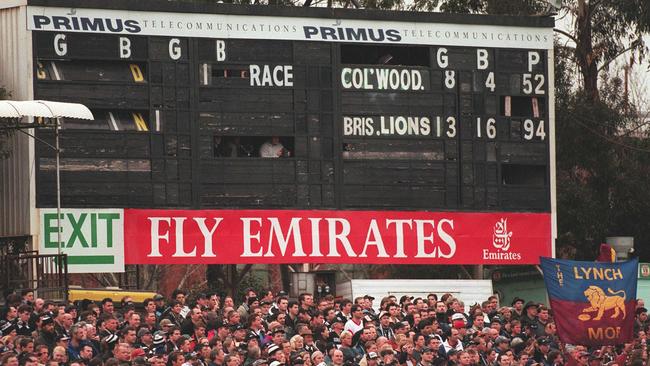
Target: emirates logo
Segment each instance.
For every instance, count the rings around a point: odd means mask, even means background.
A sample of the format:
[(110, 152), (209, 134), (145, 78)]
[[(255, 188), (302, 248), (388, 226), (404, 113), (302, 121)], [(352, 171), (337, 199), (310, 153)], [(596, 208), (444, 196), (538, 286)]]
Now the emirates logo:
[(496, 248), (501, 250), (505, 252), (509, 250), (511, 242), (512, 232), (507, 230), (507, 219), (502, 218), (498, 221), (497, 221), (494, 227), (493, 238), (493, 246)]

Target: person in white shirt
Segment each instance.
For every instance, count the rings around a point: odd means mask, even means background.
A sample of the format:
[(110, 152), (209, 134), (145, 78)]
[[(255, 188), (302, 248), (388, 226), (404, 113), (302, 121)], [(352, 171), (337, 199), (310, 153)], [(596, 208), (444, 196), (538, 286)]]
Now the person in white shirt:
[(273, 136), (270, 141), (263, 143), (260, 148), (260, 157), (265, 158), (278, 158), (289, 152), (284, 147), (280, 141), (279, 136)]
[(359, 305), (353, 305), (351, 311), (352, 317), (345, 323), (344, 330), (350, 331), (353, 335), (364, 328), (363, 321), (364, 316), (362, 307)]

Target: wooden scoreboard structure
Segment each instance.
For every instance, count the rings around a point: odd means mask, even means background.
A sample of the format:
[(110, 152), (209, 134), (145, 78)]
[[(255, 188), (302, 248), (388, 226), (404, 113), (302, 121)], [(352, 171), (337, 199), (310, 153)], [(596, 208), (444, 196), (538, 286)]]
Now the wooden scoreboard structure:
[[(33, 99), (83, 103), (93, 111), (96, 121), (61, 120), (62, 205), (69, 208), (235, 209), (378, 210), (548, 213), (554, 216), (554, 148), (552, 19), (548, 17), (513, 17), (262, 6), (201, 5), (168, 1), (29, 0), (25, 12), (31, 40)], [(37, 207), (55, 207), (54, 152), (43, 144), (35, 144), (35, 191)], [(282, 145), (275, 158), (262, 157), (259, 150), (271, 140)], [(52, 141), (52, 131), (37, 131), (37, 137)]]

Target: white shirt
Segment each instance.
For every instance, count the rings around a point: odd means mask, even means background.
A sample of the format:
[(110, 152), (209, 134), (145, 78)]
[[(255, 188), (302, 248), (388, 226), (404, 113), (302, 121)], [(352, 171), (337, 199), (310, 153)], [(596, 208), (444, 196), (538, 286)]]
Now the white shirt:
[(267, 142), (263, 143), (260, 148), (260, 157), (267, 158), (278, 158), (281, 154), (284, 147), (281, 143), (275, 144), (271, 144), (273, 143), (267, 141)]
[(361, 320), (359, 324), (356, 323), (351, 319), (346, 322), (346, 323), (344, 327), (344, 330), (350, 331), (353, 335), (364, 328), (363, 325), (363, 320)]

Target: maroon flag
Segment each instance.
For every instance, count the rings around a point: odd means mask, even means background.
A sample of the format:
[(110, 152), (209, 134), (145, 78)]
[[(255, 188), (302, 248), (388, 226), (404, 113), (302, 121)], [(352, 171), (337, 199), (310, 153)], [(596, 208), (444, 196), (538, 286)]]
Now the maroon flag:
[(605, 345), (618, 345), (632, 340), (635, 315), (638, 260), (610, 263), (588, 262), (541, 258), (541, 265), (552, 309), (554, 313), (559, 337), (563, 342), (598, 347)]

